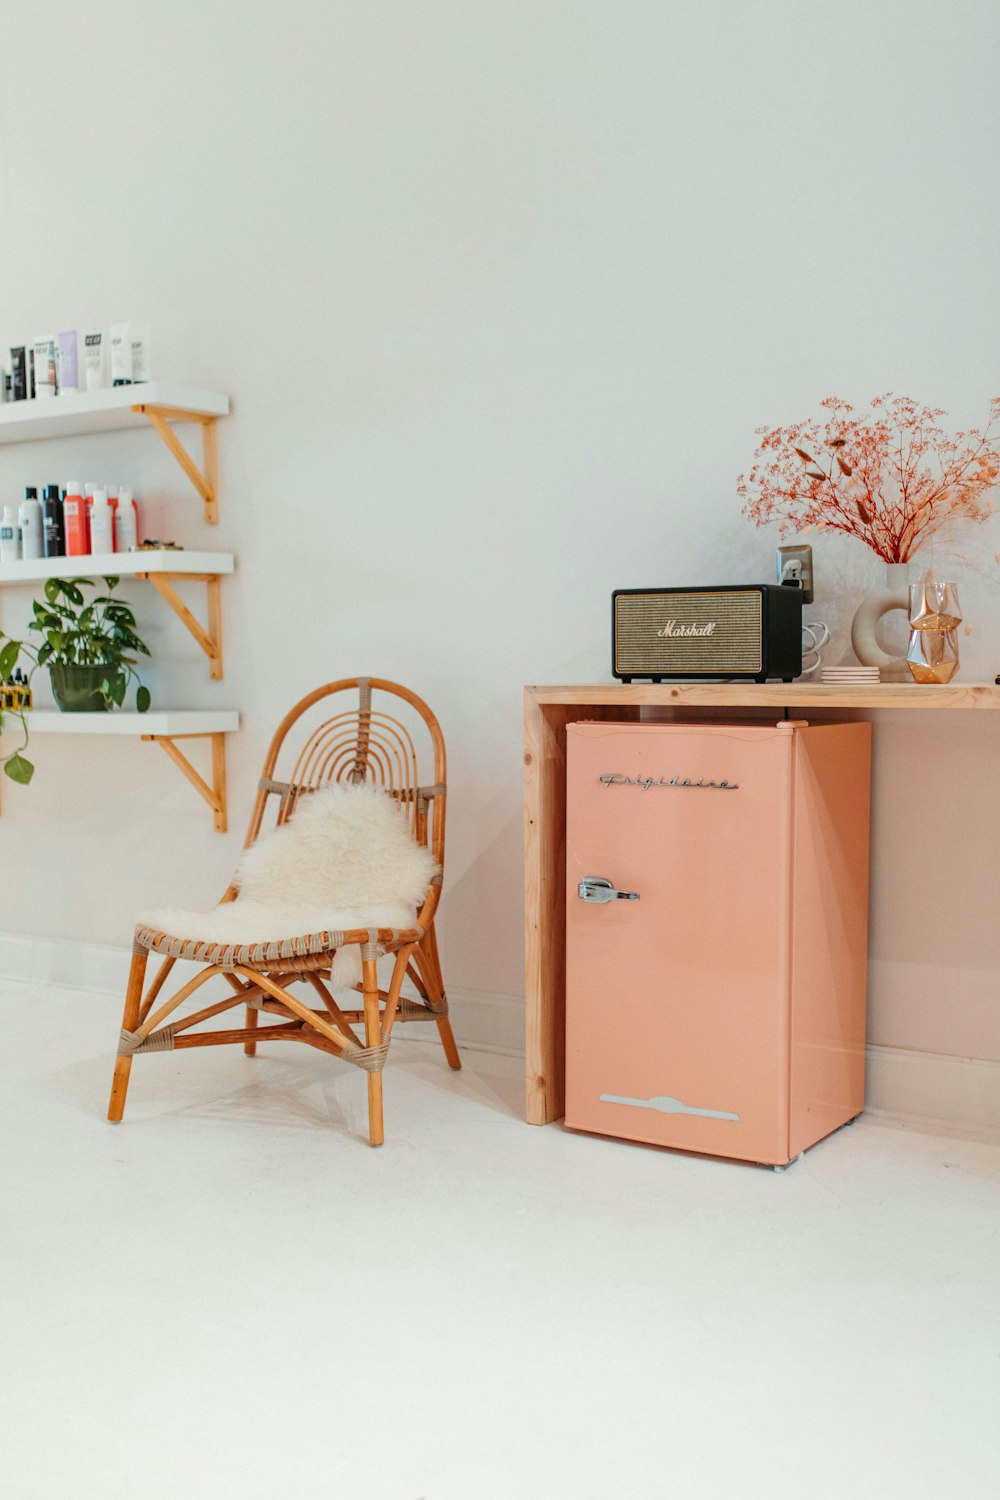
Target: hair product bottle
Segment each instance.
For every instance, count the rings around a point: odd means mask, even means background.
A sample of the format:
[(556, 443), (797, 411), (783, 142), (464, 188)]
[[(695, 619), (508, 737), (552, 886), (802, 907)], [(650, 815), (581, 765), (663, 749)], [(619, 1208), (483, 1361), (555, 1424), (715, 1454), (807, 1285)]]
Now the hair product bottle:
[(21, 556), (20, 535), (17, 511), (13, 506), (5, 506), (0, 521), (0, 562), (10, 562), (18, 560)]
[(108, 499), (107, 491), (97, 488), (94, 493), (90, 521), (90, 532), (91, 552), (95, 555), (112, 553), (114, 549), (113, 526), (113, 515)]
[(22, 555), (25, 560), (36, 560), (44, 557), (44, 531), (41, 507), (35, 487), (26, 487), (20, 509), (20, 522), (22, 538)]
[(58, 333), (56, 352), (57, 386), (58, 392), (76, 391), (79, 385), (78, 372), (77, 335), (75, 331)]
[(112, 550), (120, 550), (117, 541), (117, 519), (119, 504), (119, 492), (118, 487), (107, 487), (108, 502), (110, 506), (112, 514), (112, 538), (113, 546)]
[(10, 352), (12, 383), (12, 398), (16, 401), (28, 399), (28, 378), (26, 350), (26, 346), (16, 346), (11, 348)]
[(46, 486), (42, 506), (44, 556), (48, 558), (65, 556), (64, 537), (63, 510), (58, 485), (52, 484)]
[(82, 487), (79, 481), (71, 480), (67, 482), (64, 506), (64, 521), (66, 556), (85, 556), (89, 550), (87, 534), (87, 519)]
[(102, 332), (89, 332), (84, 334), (84, 364), (85, 386), (87, 391), (100, 389), (107, 385), (107, 338)]
[(112, 325), (110, 341), (112, 386), (133, 384), (133, 358), (131, 329), (128, 323)]
[(90, 543), (90, 525), (94, 494), (97, 487), (96, 483), (88, 482), (84, 486), (85, 508), (85, 520), (87, 544), (87, 549), (88, 553), (93, 550)]
[(35, 395), (36, 399), (55, 397), (57, 393), (57, 342), (54, 336), (39, 336), (34, 341)]
[(129, 488), (123, 486), (119, 492), (116, 516), (116, 528), (115, 543), (117, 552), (127, 552), (135, 550), (138, 545), (138, 517), (136, 503)]

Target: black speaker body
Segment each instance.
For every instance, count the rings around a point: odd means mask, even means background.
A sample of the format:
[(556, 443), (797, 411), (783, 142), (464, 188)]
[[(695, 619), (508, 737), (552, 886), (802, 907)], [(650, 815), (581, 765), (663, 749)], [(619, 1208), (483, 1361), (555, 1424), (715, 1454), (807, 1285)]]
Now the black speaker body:
[(623, 683), (635, 680), (733, 679), (763, 682), (773, 677), (789, 682), (802, 672), (802, 593), (797, 585), (750, 584), (679, 588), (621, 589), (612, 594), (612, 674)]

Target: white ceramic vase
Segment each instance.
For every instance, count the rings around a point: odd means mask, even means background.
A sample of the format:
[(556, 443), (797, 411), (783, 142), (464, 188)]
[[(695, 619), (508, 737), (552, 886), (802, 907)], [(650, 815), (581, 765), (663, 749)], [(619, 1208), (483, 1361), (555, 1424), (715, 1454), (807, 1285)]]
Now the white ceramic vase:
[(908, 565), (904, 563), (891, 563), (886, 565), (886, 589), (865, 599), (854, 616), (851, 631), (852, 647), (859, 661), (865, 666), (878, 666), (883, 682), (912, 682), (905, 654), (891, 655), (879, 646), (876, 636), (877, 625), (883, 616), (897, 609), (904, 611), (909, 624), (909, 601)]

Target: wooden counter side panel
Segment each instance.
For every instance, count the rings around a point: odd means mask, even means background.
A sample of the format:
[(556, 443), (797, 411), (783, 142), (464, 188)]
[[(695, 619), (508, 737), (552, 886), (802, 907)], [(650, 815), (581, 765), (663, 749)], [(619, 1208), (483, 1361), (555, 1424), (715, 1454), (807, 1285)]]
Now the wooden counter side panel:
[(573, 710), (563, 707), (542, 709), (527, 693), (525, 700), (525, 967), (526, 1005), (526, 1112), (529, 1123), (546, 1124), (563, 1113), (565, 1033), (565, 902), (563, 873), (565, 856), (565, 725)]
[(860, 1113), (864, 1106), (870, 805), (871, 726), (861, 723), (810, 727), (797, 734), (793, 850), (793, 894), (789, 1154), (793, 1157)]
[(640, 708), (626, 704), (608, 706), (540, 704), (531, 688), (525, 690), (525, 882), (526, 1118), (530, 1124), (547, 1124), (564, 1114), (565, 1018), (565, 963), (566, 723), (581, 720), (636, 722)]

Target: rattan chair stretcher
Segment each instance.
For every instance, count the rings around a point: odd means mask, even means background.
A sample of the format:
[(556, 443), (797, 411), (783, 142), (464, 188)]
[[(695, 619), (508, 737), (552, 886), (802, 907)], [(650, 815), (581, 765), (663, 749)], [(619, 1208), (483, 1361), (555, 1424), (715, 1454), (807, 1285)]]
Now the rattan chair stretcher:
[[(136, 931), (108, 1115), (115, 1122), (122, 1120), (133, 1057), (144, 1053), (243, 1042), (245, 1054), (253, 1056), (260, 1041), (296, 1041), (326, 1051), (368, 1073), (369, 1143), (380, 1146), (384, 1139), (382, 1074), (395, 1022), (434, 1021), (450, 1068), (462, 1067), (451, 1028), (434, 926), (443, 876), (434, 877), (412, 927), (306, 931), (293, 937), (238, 944), (213, 943), (140, 925)], [(258, 839), (271, 798), (277, 798), (276, 825), (289, 821), (300, 798), (333, 781), (376, 781), (394, 798), (415, 839), (430, 850), (443, 870), (446, 797), (446, 758), (442, 732), (428, 706), (410, 690), (381, 678), (343, 679), (315, 690), (294, 706), (279, 725), (267, 753), (244, 846)], [(362, 1007), (342, 1009), (327, 984), (336, 952), (349, 944), (360, 947)], [(316, 710), (323, 720), (310, 731), (286, 781), (274, 777), (290, 733)], [(423, 785), (419, 780), (417, 751), (402, 707), (416, 723), (425, 725), (433, 752), (434, 780)], [(222, 999), (175, 1020), (168, 1019), (209, 980), (220, 980), (230, 991)], [(169, 998), (156, 1005), (177, 960), (198, 962), (202, 969)], [(194, 1028), (239, 1006), (245, 1007), (244, 1026), (205, 1031)], [(327, 698), (357, 691), (358, 708), (322, 718)], [(377, 958), (387, 954), (395, 957), (388, 989), (378, 988)], [(393, 715), (373, 707), (373, 692), (402, 700)], [(147, 962), (154, 953), (163, 960), (148, 989), (144, 990)], [(307, 1004), (291, 987), (308, 985), (321, 1005)], [(417, 1000), (402, 995), (406, 978), (416, 987)], [(222, 901), (238, 899), (231, 884)]]

